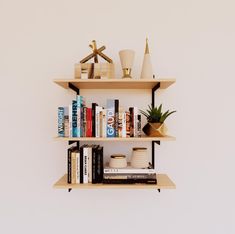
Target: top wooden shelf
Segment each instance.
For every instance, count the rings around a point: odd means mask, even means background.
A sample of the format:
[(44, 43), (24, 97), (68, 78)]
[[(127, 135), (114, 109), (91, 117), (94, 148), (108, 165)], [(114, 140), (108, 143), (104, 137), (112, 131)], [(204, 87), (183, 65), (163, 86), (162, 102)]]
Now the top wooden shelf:
[(174, 79), (55, 79), (54, 82), (60, 86), (66, 89), (70, 88), (69, 87), (69, 83), (70, 83), (74, 86), (80, 89), (153, 89), (159, 82), (160, 84), (160, 89), (165, 89), (177, 81)]

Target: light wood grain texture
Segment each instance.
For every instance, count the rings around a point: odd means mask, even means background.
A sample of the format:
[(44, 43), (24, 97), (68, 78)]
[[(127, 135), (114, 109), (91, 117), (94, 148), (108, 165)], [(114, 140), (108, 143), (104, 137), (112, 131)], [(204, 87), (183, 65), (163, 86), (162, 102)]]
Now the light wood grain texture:
[(157, 185), (145, 184), (90, 184), (92, 183), (84, 184), (68, 184), (67, 181), (67, 174), (66, 174), (58, 180), (54, 185), (53, 187), (57, 189), (70, 189), (68, 188), (77, 189), (174, 189), (177, 187), (176, 186), (166, 174), (157, 174)]
[(66, 89), (68, 89), (68, 84), (70, 83), (80, 89), (151, 89), (159, 83), (160, 83), (160, 89), (165, 89), (177, 81), (174, 79), (89, 79), (85, 80), (79, 79), (57, 79), (53, 81), (60, 86)]
[(81, 138), (75, 137), (55, 137), (56, 140), (67, 141), (95, 141), (112, 142), (110, 141), (119, 142), (142, 142), (159, 141), (174, 141), (175, 139), (176, 138), (171, 136), (159, 137), (148, 137), (142, 136), (144, 137), (137, 137), (121, 138), (115, 137), (111, 138), (91, 137), (79, 137)]

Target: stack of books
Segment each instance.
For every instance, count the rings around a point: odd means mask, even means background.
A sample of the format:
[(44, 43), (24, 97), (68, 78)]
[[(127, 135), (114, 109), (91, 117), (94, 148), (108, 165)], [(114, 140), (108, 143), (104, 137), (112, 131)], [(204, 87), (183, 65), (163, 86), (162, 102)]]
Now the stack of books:
[(106, 184), (134, 184), (138, 183), (149, 184), (157, 184), (157, 179), (155, 170), (151, 168), (137, 169), (133, 168), (129, 166), (125, 168), (114, 168), (106, 167), (104, 168), (103, 183)]
[(70, 184), (74, 184), (79, 183), (77, 184), (90, 183), (102, 183), (103, 179), (103, 147), (98, 145), (90, 145), (84, 144), (78, 149), (77, 147), (73, 146), (68, 149), (68, 154), (67, 173), (68, 171), (67, 182)]
[(119, 105), (119, 99), (108, 99), (106, 107), (99, 106), (97, 103), (93, 103), (90, 107), (86, 106), (85, 100), (83, 96), (77, 95), (76, 101), (74, 99), (69, 107), (58, 107), (58, 137), (103, 137), (101, 138), (109, 137), (141, 137), (141, 116), (138, 112), (138, 107), (131, 107), (126, 111), (121, 107)]

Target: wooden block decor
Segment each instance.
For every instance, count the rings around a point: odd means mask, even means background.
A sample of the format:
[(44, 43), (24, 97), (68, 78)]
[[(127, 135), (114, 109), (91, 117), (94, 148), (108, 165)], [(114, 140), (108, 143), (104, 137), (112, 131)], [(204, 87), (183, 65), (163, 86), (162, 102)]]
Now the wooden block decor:
[(77, 63), (79, 64), (75, 64), (75, 79), (112, 79), (115, 77), (115, 73), (114, 64), (112, 63)]
[[(96, 42), (94, 39), (89, 46), (92, 50), (92, 53), (87, 56), (80, 61), (80, 63), (76, 64), (75, 65), (75, 79), (113, 79), (114, 77), (114, 65), (112, 59), (111, 59), (101, 51), (105, 50), (105, 46), (103, 46), (99, 48), (97, 48)], [(98, 63), (98, 56), (102, 57), (103, 59), (107, 61), (107, 63)], [(91, 59), (94, 58), (94, 63), (86, 63), (86, 62)]]

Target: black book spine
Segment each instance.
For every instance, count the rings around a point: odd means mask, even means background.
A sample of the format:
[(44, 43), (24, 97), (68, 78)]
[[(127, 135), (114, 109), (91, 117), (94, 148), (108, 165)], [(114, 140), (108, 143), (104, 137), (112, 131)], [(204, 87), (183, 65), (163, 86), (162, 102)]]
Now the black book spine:
[(115, 129), (115, 137), (118, 137), (119, 136), (118, 131), (118, 127), (119, 113), (119, 100), (117, 99), (115, 99), (115, 106), (114, 104), (115, 110), (115, 125), (114, 123)]
[(80, 147), (80, 182), (82, 185), (83, 181), (83, 147), (84, 146)]
[(134, 137), (134, 108), (132, 107), (129, 108), (130, 116), (130, 137)]
[(92, 150), (92, 183), (95, 184), (97, 183), (97, 148), (98, 146), (97, 145), (93, 147)]
[(71, 184), (71, 149), (70, 148), (67, 150), (68, 154), (67, 169), (67, 183)]
[(103, 182), (105, 184), (157, 184), (157, 180), (155, 179), (104, 179)]
[(96, 103), (92, 103), (92, 137), (95, 137), (96, 135), (96, 108), (97, 104)]
[(97, 183), (102, 183), (103, 181), (103, 147), (99, 147), (97, 151)]

